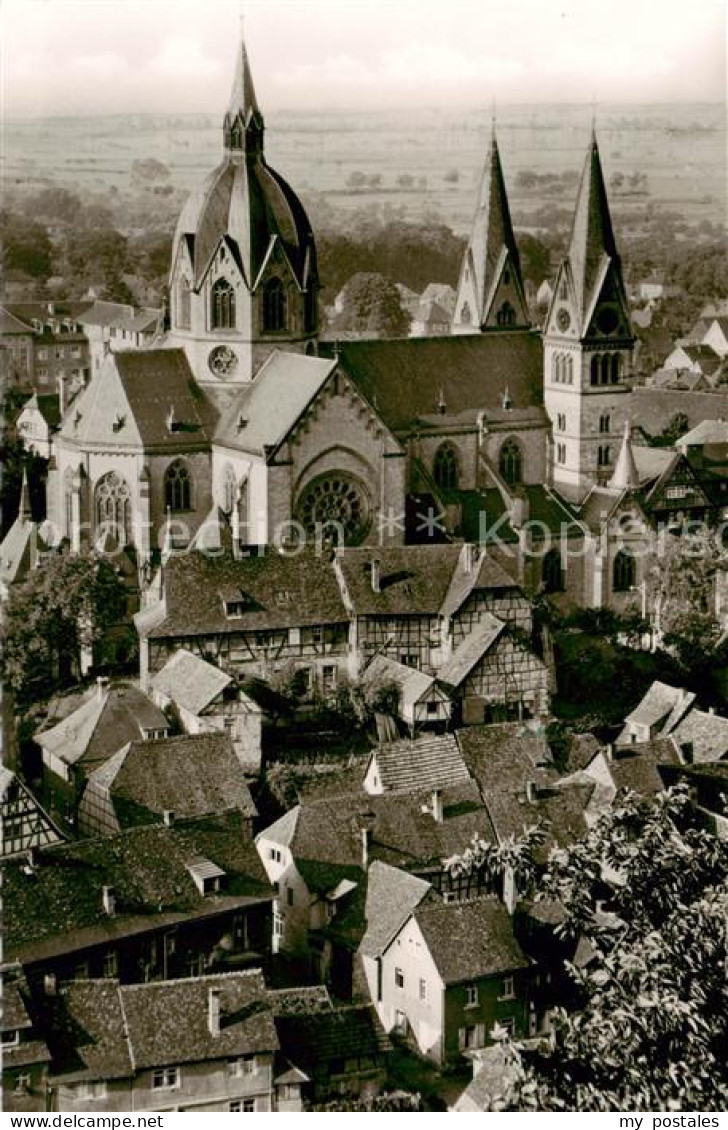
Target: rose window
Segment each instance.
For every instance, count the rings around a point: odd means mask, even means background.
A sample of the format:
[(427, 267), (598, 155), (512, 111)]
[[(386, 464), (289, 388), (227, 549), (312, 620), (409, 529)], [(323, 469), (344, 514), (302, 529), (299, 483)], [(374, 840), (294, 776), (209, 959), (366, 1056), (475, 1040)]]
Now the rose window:
[(356, 544), (366, 536), (370, 526), (369, 504), (364, 486), (358, 479), (341, 472), (333, 472), (318, 477), (308, 484), (300, 497), (297, 508), (297, 516), (308, 534), (326, 535), (328, 525), (332, 537), (336, 538), (337, 526), (342, 529), (345, 542), (349, 545)]

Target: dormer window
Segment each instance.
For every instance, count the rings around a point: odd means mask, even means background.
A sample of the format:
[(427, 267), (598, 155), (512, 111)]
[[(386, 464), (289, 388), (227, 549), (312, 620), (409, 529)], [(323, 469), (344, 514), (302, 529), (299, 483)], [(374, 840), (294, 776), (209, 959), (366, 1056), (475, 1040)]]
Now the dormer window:
[(2, 1031), (1, 1044), (2, 1048), (8, 1048), (16, 1046), (20, 1043), (20, 1034), (19, 1030), (16, 1029), (12, 1030), (6, 1030)]
[(238, 588), (233, 586), (224, 588), (219, 592), (223, 603), (225, 614), (228, 619), (241, 618), (247, 610), (249, 602), (244, 593)]
[(168, 728), (146, 728), (142, 727), (142, 733), (144, 741), (158, 740), (166, 738), (168, 735)]
[(117, 413), (114, 419), (112, 426), (112, 430), (117, 433), (124, 428), (125, 424), (125, 417), (122, 413)]
[(217, 893), (222, 889), (225, 878), (225, 872), (212, 861), (204, 858), (199, 858), (186, 867), (200, 894), (207, 895)]

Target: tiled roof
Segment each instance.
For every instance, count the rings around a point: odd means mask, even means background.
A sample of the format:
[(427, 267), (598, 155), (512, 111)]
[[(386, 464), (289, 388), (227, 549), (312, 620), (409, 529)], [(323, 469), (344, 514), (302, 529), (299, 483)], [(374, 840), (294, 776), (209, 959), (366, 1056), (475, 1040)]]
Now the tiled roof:
[(34, 333), (32, 326), (12, 313), (8, 308), (0, 305), (0, 334), (5, 335), (17, 334), (22, 335), (31, 335)]
[(675, 744), (672, 738), (665, 738), (618, 748), (609, 762), (609, 770), (615, 786), (617, 790), (631, 790), (642, 796), (651, 796), (664, 790), (664, 783), (658, 769), (659, 764), (680, 765), (681, 761)]
[(442, 789), (443, 821), (436, 821), (431, 813), (432, 790), (420, 790), (371, 796), (361, 792), (345, 794), (308, 801), (296, 807), (259, 835), (289, 847), (300, 870), (302, 863), (360, 867), (362, 858), (361, 820), (364, 816), (371, 825), (370, 856), (410, 870), (417, 870), (439, 864), (441, 860), (463, 850), (475, 834), (487, 840), (494, 840), (493, 829), (474, 782), (465, 782)]
[(10, 585), (17, 581), (22, 581), (36, 564), (39, 554), (49, 548), (39, 533), (39, 525), (20, 513), (0, 544), (0, 581), (6, 585)]
[(509, 722), (492, 725), (465, 727), (456, 733), (463, 759), (472, 777), (476, 780), (483, 791), (522, 788), (528, 780), (547, 780), (546, 772), (552, 768), (551, 756), (544, 730), (528, 722)]
[(588, 830), (584, 814), (595, 787), (595, 782), (566, 782), (561, 784), (537, 785), (537, 794), (533, 800), (529, 800), (525, 789), (505, 790), (501, 789), (483, 790), (484, 800), (499, 842), (512, 838), (517, 839), (529, 828), (541, 824), (547, 837), (538, 850), (539, 860), (545, 860), (553, 846), (566, 847), (583, 838)]
[[(119, 990), (135, 1067), (139, 1070), (173, 1064), (184, 1064), (277, 1050), (279, 1045), (262, 971), (258, 970), (246, 971), (163, 982), (121, 986)], [(208, 1022), (210, 989), (220, 992), (220, 1035), (212, 1035)]]
[(726, 394), (720, 392), (688, 391), (665, 389), (654, 389), (644, 386), (636, 386), (630, 396), (630, 413), (633, 420), (638, 421), (645, 433), (651, 436), (659, 436), (668, 425), (677, 413), (686, 414), (691, 429), (705, 419), (712, 419), (721, 414)]
[(492, 895), (465, 903), (424, 902), (413, 913), (442, 981), (449, 985), (528, 967), (530, 962), (521, 949), (514, 935), (512, 921), (503, 903)]
[(447, 686), (459, 687), (475, 667), (495, 643), (505, 628), (505, 624), (493, 615), (484, 612), (478, 622), (455, 649), (449, 659), (442, 667), (439, 673), (439, 680)]
[(54, 1073), (65, 1082), (88, 1080), (110, 1080), (132, 1077), (134, 1069), (127, 1040), (123, 1010), (117, 980), (106, 979), (72, 982), (60, 988), (55, 996), (45, 996), (40, 1007), (40, 1013), (48, 1033), (53, 1060)]
[(255, 381), (243, 388), (229, 410), (221, 420), (215, 435), (215, 441), (218, 445), (264, 456), (277, 447), (288, 434), (325, 383), (336, 366), (335, 360), (327, 360), (296, 353), (275, 351), (270, 355), (256, 375)]
[(142, 738), (144, 730), (166, 730), (170, 726), (164, 714), (139, 688), (130, 683), (119, 682), (103, 689), (94, 688), (87, 699), (73, 712), (56, 725), (35, 735), (35, 739), (42, 748), (48, 750), (69, 764), (75, 764), (81, 760), (90, 764), (104, 760), (126, 743)]
[(400, 869), (375, 860), (368, 869), (364, 914), (366, 926), (360, 945), (361, 952), (368, 956), (378, 956), (384, 951), (412, 912), (432, 889), (429, 883)]
[(491, 1111), (499, 1108), (493, 1105), (504, 1099), (510, 1088), (519, 1078), (519, 1061), (510, 1049), (500, 1042), (489, 1047), (477, 1050), (478, 1066), (473, 1078), (452, 1108), (453, 1112), (470, 1113)]
[(424, 736), (413, 741), (409, 740), (383, 744), (376, 748), (371, 756), (376, 762), (382, 787), (386, 790), (432, 789), (445, 787), (460, 782), (468, 782), (470, 777), (454, 734)]
[(400, 707), (412, 707), (431, 691), (435, 683), (435, 678), (417, 669), (398, 662), (383, 655), (376, 655), (361, 675), (362, 686), (376, 686), (382, 683), (393, 683), (399, 688), (400, 698)]
[(682, 449), (692, 446), (723, 444), (728, 444), (728, 421), (720, 419), (702, 420), (688, 433), (679, 438), (675, 445)]
[[(165, 568), (165, 618), (150, 631), (151, 637), (190, 636), (221, 631), (238, 632), (303, 626), (346, 623), (348, 618), (330, 561), (311, 548), (298, 555), (286, 555), (271, 549), (238, 560), (193, 553), (172, 556)], [(222, 594), (230, 590), (240, 593), (245, 605), (241, 614), (232, 619), (227, 617)]]
[(407, 429), (422, 415), (437, 412), (443, 392), (448, 413), (474, 412), (501, 404), (507, 390), (515, 408), (542, 404), (543, 358), (541, 336), (535, 332), (505, 331), (495, 334), (479, 334), (397, 340), (345, 341), (337, 344), (340, 364), (389, 427), (395, 430)]
[[(336, 559), (341, 571), (355, 615), (429, 614), (438, 615), (445, 600), (462, 550), (456, 545), (411, 546), (356, 547), (337, 551)], [(374, 591), (371, 581), (373, 560), (379, 561), (379, 592)]]
[[(38, 851), (37, 866), (28, 874), (21, 861), (4, 864), (5, 959), (29, 962), (132, 935), (272, 898), (272, 892), (241, 813), (230, 812), (170, 827), (159, 824), (130, 829), (117, 836), (60, 845)], [(188, 871), (188, 865), (201, 857), (211, 860), (225, 872), (226, 878), (222, 891), (202, 896)], [(112, 917), (104, 912), (101, 895), (103, 884), (114, 888), (117, 909)]]
[[(115, 812), (122, 828), (161, 819), (165, 809), (183, 820), (236, 809), (251, 819), (258, 814), (229, 734), (221, 732), (179, 736), (165, 739), (129, 743), (111, 760), (115, 762), (113, 779), (103, 782), (110, 791)], [(88, 790), (103, 776), (108, 777), (111, 761), (89, 776)], [(81, 802), (81, 817), (84, 806), (85, 795)]]
[(453, 615), (465, 602), (474, 591), (481, 590), (491, 591), (504, 590), (512, 590), (518, 587), (516, 581), (506, 571), (493, 556), (474, 546), (465, 544), (462, 548), (460, 557), (451, 578), (450, 585), (441, 610), (443, 616)]
[(689, 706), (695, 697), (681, 688), (674, 687), (657, 680), (655, 680), (634, 710), (627, 717), (625, 721), (651, 727), (671, 715), (675, 707), (684, 703), (685, 707)]
[(112, 448), (120, 445), (174, 452), (209, 450), (217, 412), (204, 392), (196, 383), (183, 349), (130, 349), (109, 354), (99, 372), (74, 402), (72, 411), (67, 413), (61, 425), (60, 435), (71, 443), (102, 444)]
[(354, 1005), (330, 1010), (304, 1015), (277, 1017), (276, 1023), (282, 1051), (291, 1060), (313, 1076), (320, 1067), (326, 1071), (332, 1061), (339, 1061), (362, 1056), (376, 1057), (391, 1051), (391, 1042), (380, 1024), (375, 1008), (370, 1005)]
[[(691, 747), (692, 760), (696, 762), (707, 762), (719, 760), (728, 754), (728, 718), (693, 708), (670, 733), (676, 742), (684, 751), (686, 746)], [(690, 754), (686, 754), (686, 760), (690, 760)]]
[(151, 683), (153, 690), (163, 693), (176, 704), (196, 715), (200, 713), (218, 697), (233, 682), (232, 677), (215, 666), (186, 649), (180, 648), (152, 678)]
[(303, 1014), (322, 1011), (330, 1011), (334, 1008), (327, 988), (324, 984), (289, 988), (269, 989), (267, 994), (274, 1016), (278, 1017)]
[(77, 320), (83, 325), (92, 325), (111, 326), (117, 318), (132, 317), (134, 310), (132, 305), (96, 300), (80, 313)]

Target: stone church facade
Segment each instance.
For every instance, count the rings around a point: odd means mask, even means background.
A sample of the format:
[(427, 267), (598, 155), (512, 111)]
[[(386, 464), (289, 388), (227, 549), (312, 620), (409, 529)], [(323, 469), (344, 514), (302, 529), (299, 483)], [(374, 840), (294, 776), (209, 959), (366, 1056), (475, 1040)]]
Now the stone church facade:
[[(598, 514), (614, 513), (623, 496), (638, 506), (654, 468), (619, 478), (629, 416), (634, 338), (596, 140), (592, 137), (578, 191), (569, 251), (559, 270), (543, 336), (530, 322), (497, 141), (492, 137), (471, 234), (460, 275), (450, 335), (423, 339), (329, 342), (319, 339), (317, 252), (310, 224), (296, 193), (265, 161), (263, 120), (243, 45), (223, 126), (223, 160), (184, 206), (175, 233), (170, 274), (170, 327), (150, 348), (108, 354), (100, 370), (69, 407), (56, 435), (48, 484), (48, 517), (75, 550), (112, 535), (134, 551), (140, 566), (152, 564), (162, 550), (203, 544), (206, 524), (228, 526), (235, 548), (315, 537), (356, 546), (459, 540), (491, 544), (521, 585), (585, 605), (611, 603), (611, 589), (601, 579), (615, 557)], [(627, 569), (631, 592), (641, 579)]]

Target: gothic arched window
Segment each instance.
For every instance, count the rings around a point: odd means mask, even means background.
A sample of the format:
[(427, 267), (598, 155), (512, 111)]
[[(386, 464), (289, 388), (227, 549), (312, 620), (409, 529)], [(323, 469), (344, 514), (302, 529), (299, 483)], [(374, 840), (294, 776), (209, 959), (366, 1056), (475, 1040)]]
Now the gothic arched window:
[(554, 593), (563, 591), (564, 585), (562, 561), (561, 555), (558, 549), (552, 548), (546, 554), (543, 560), (542, 567), (542, 581), (545, 592), (550, 593)]
[(224, 329), (235, 328), (236, 318), (235, 290), (227, 279), (220, 278), (213, 285), (211, 295), (211, 324), (213, 329)]
[(599, 355), (593, 355), (591, 359), (590, 368), (590, 382), (593, 387), (599, 383), (600, 363), (600, 359)]
[(310, 285), (304, 296), (304, 310), (305, 328), (306, 332), (312, 332), (316, 329), (317, 319), (317, 296), (315, 287)]
[(514, 324), (516, 319), (515, 311), (511, 304), (505, 301), (498, 311), (496, 317), (497, 324), (501, 326), (510, 326)]
[(445, 443), (438, 448), (433, 463), (433, 476), (438, 487), (445, 490), (457, 490), (459, 482), (459, 461), (457, 453), (453, 445), (449, 443)]
[(608, 445), (598, 447), (598, 467), (607, 467), (611, 465), (611, 447)]
[(614, 353), (611, 357), (611, 383), (616, 385), (619, 381), (620, 375), (620, 361), (619, 354)]
[(232, 464), (227, 464), (224, 474), (223, 483), (223, 509), (228, 515), (232, 512), (237, 500), (238, 488), (235, 472)]
[(573, 357), (569, 354), (566, 359), (566, 381), (569, 385), (573, 385)]
[(266, 285), (263, 292), (263, 330), (268, 331), (279, 331), (286, 329), (287, 319), (287, 305), (285, 288), (281, 280), (273, 277)]
[(634, 588), (636, 580), (636, 562), (634, 557), (629, 551), (622, 549), (617, 554), (613, 563), (613, 592), (627, 592)]
[(601, 357), (601, 384), (605, 385), (610, 383), (611, 365), (610, 355), (606, 354)]
[(168, 466), (164, 479), (165, 507), (173, 511), (187, 511), (192, 509), (192, 481), (188, 470), (184, 463), (178, 460)]
[(177, 294), (177, 324), (180, 329), (189, 329), (191, 324), (191, 310), (190, 285), (188, 280), (184, 275), (179, 279)]
[(132, 542), (132, 503), (129, 485), (116, 471), (111, 471), (101, 478), (95, 486), (95, 505), (96, 533), (111, 533), (122, 546)]
[(611, 419), (609, 414), (602, 414), (599, 419), (599, 432), (603, 434), (609, 434), (611, 427)]
[(499, 461), (499, 472), (508, 484), (513, 485), (522, 482), (522, 454), (520, 444), (511, 436), (503, 444), (500, 450)]

